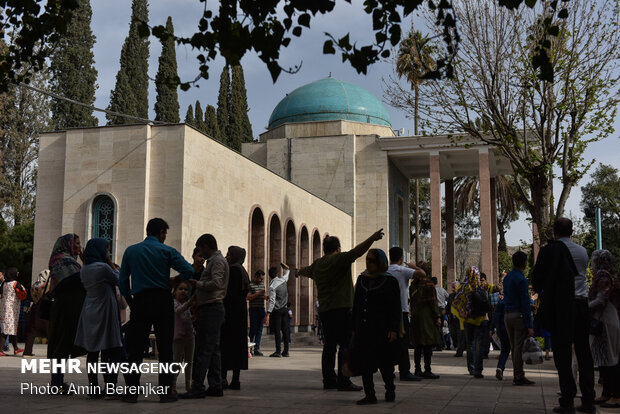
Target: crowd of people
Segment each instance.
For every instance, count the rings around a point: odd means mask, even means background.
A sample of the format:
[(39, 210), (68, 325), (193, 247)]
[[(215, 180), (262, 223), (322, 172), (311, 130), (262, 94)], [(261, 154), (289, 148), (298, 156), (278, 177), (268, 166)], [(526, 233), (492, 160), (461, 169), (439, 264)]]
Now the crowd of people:
[[(230, 246), (223, 256), (213, 235), (204, 233), (196, 242), (191, 264), (175, 249), (165, 244), (169, 224), (158, 218), (148, 221), (145, 240), (126, 249), (120, 266), (112, 262), (108, 240), (92, 238), (82, 250), (80, 238), (73, 233), (59, 237), (52, 250), (48, 270), (42, 272), (30, 292), (33, 303), (28, 316), (28, 332), (25, 350), (18, 348), (16, 333), (20, 304), (28, 294), (17, 280), (17, 268), (1, 272), (0, 345), (7, 339), (13, 344), (15, 354), (31, 355), (35, 335), (48, 337), (47, 358), (62, 359), (86, 355), (87, 361), (141, 363), (153, 330), (160, 363), (185, 362), (185, 392), (178, 392), (175, 374), (159, 373), (159, 385), (170, 391), (160, 396), (160, 402), (222, 396), (225, 389), (240, 390), (240, 371), (248, 369), (248, 356), (261, 356), (261, 337), (266, 324), (276, 336), (274, 358), (290, 357), (290, 306), (287, 289), (289, 277), (309, 277), (315, 282), (323, 349), (321, 360), (323, 386), (325, 390), (365, 391), (358, 405), (377, 404), (373, 375), (379, 371), (384, 382), (386, 402), (396, 400), (395, 377), (403, 381), (439, 380), (432, 368), (433, 351), (455, 348), (455, 357), (466, 355), (466, 369), (476, 379), (484, 378), (483, 367), (491, 346), (500, 350), (494, 377), (503, 381), (507, 360), (512, 359), (514, 386), (534, 385), (525, 375), (523, 353), (529, 337), (542, 337), (547, 359), (551, 346), (561, 388), (557, 413), (595, 412), (595, 405), (620, 409), (620, 284), (612, 255), (606, 250), (596, 250), (590, 258), (584, 248), (571, 241), (572, 223), (564, 217), (554, 221), (554, 239), (541, 249), (531, 272), (531, 286), (526, 275), (528, 256), (520, 250), (512, 255), (513, 270), (503, 273), (496, 285), (475, 267), (470, 267), (460, 282), (451, 282), (449, 293), (427, 274), (425, 263), (405, 263), (403, 248), (393, 246), (388, 253), (370, 247), (384, 236), (381, 229), (349, 251), (342, 251), (338, 237), (328, 236), (323, 241), (323, 256), (307, 267), (294, 270), (284, 263), (268, 269), (269, 287), (265, 286), (265, 271), (259, 270), (250, 278), (243, 264), (247, 253), (239, 246)], [(94, 391), (89, 397), (137, 402), (137, 394), (120, 394)], [(51, 375), (51, 384), (67, 394), (70, 388), (59, 371)], [(366, 267), (353, 284), (352, 264), (365, 254)], [(581, 403), (576, 409), (573, 403), (577, 390), (572, 357), (577, 361)], [(128, 373), (124, 375), (125, 384), (136, 387), (140, 382), (140, 373)], [(599, 369), (603, 392), (596, 398), (594, 388), (595, 366)], [(117, 374), (105, 374), (103, 379), (106, 384), (117, 384)], [(97, 373), (88, 373), (89, 384), (98, 385)], [(352, 376), (362, 376), (362, 387), (351, 382)], [(589, 283), (585, 274), (589, 265), (593, 276)], [(413, 348), (413, 373), (409, 349)], [(171, 268), (179, 274), (170, 278)]]

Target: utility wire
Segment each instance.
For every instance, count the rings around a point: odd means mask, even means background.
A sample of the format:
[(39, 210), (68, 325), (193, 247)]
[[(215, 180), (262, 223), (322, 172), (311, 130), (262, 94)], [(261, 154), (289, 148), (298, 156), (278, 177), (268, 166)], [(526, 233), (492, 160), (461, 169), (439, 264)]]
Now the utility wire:
[(25, 88), (50, 96), (56, 99), (63, 100), (71, 103), (77, 105), (85, 107), (95, 111), (103, 112), (110, 115), (114, 116), (121, 117), (141, 122), (147, 124), (168, 124), (167, 122), (157, 121), (143, 118), (120, 113), (101, 108), (96, 107), (92, 105), (86, 104), (63, 96), (50, 91), (45, 90), (29, 85), (20, 82), (19, 86)]

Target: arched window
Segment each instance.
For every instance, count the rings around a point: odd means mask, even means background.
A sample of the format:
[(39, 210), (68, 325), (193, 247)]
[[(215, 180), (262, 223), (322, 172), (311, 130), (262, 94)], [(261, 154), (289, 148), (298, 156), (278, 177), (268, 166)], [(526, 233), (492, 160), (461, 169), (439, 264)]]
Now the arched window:
[(115, 221), (115, 204), (111, 197), (107, 195), (98, 195), (93, 202), (92, 212), (93, 216), (92, 221), (93, 225), (92, 232), (92, 238), (104, 238), (110, 242), (111, 251), (114, 252), (113, 246)]

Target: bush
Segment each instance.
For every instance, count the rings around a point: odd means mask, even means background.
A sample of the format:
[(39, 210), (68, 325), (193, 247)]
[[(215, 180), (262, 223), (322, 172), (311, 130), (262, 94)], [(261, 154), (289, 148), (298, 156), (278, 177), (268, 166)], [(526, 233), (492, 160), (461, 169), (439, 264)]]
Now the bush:
[(17, 267), (20, 273), (19, 280), (25, 287), (30, 287), (32, 275), (33, 244), (34, 238), (34, 221), (8, 229), (5, 223), (0, 220), (0, 269), (5, 269), (11, 267)]

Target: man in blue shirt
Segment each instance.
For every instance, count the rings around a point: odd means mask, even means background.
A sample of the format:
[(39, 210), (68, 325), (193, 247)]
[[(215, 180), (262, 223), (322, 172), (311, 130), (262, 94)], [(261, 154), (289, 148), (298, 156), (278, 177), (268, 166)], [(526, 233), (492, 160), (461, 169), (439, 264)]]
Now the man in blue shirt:
[(512, 352), (513, 369), (514, 373), (513, 385), (532, 385), (535, 383), (526, 378), (523, 367), (522, 350), (524, 342), (527, 337), (532, 337), (534, 333), (533, 326), (533, 320), (531, 312), (529, 290), (529, 284), (523, 273), (527, 265), (527, 256), (524, 252), (518, 251), (512, 255), (513, 270), (507, 274), (503, 281), (504, 295), (504, 320)]
[[(158, 349), (160, 363), (173, 363), (174, 307), (171, 291), (170, 274), (171, 268), (180, 273), (180, 278), (186, 280), (193, 276), (195, 270), (181, 255), (177, 250), (164, 244), (169, 226), (162, 218), (154, 218), (149, 221), (146, 228), (147, 238), (142, 242), (128, 247), (123, 256), (119, 280), (119, 286), (121, 293), (126, 299), (131, 311), (126, 337), (129, 363), (141, 364), (143, 357), (144, 345), (148, 340), (151, 326), (154, 326)], [(159, 385), (164, 387), (168, 394), (160, 396), (160, 402), (174, 402), (177, 398), (171, 393), (174, 374), (159, 374)], [(139, 386), (140, 373), (124, 375), (127, 386)], [(127, 394), (121, 399), (125, 402), (137, 403), (137, 394)]]

